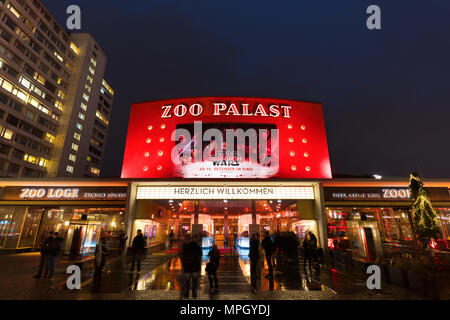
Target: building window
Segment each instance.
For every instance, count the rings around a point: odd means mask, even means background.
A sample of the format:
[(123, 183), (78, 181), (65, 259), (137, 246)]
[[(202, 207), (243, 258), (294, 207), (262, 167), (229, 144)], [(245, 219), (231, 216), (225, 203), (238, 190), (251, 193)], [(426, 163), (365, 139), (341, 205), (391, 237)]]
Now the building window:
[(72, 154), (69, 155), (69, 160), (75, 162), (76, 160), (76, 155)]
[(85, 112), (87, 109), (87, 105), (85, 103), (81, 102), (81, 107)]
[(77, 122), (76, 126), (78, 130), (79, 128), (80, 132), (83, 128), (83, 125), (78, 122)]
[(81, 137), (81, 135), (80, 134), (75, 132), (74, 134), (74, 138), (79, 141), (80, 141)]
[(50, 143), (54, 143), (55, 137), (52, 135), (48, 133), (46, 133), (45, 140), (46, 141)]
[(80, 112), (79, 115), (78, 115), (81, 120), (84, 120), (85, 119), (85, 115), (84, 114)]
[(83, 98), (87, 103), (89, 100), (89, 96), (87, 94), (83, 93)]
[(95, 175), (98, 176), (99, 176), (100, 172), (100, 169), (95, 167), (90, 167), (90, 172)]
[(66, 170), (68, 172), (73, 174), (74, 167), (70, 165), (67, 165)]
[(71, 146), (73, 150), (78, 151), (78, 146), (79, 148), (78, 144), (72, 143), (72, 146)]

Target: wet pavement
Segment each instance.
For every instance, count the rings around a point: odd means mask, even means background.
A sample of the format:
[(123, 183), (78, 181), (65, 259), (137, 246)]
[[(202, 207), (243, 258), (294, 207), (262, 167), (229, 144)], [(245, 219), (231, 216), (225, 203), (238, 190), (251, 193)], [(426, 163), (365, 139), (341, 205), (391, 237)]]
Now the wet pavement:
[[(39, 263), (39, 253), (7, 254), (0, 255), (0, 299), (138, 299), (169, 299), (167, 300), (180, 299), (180, 284), (181, 262), (176, 252), (168, 251), (148, 255), (143, 259), (140, 272), (130, 272), (130, 258), (109, 255), (102, 279), (102, 286), (95, 289), (92, 282), (93, 262), (86, 263), (82, 272), (82, 288), (78, 290), (68, 290), (65, 285), (67, 277), (65, 269), (68, 265), (58, 262), (53, 280), (33, 279)], [(219, 281), (219, 294), (208, 294), (209, 284), (205, 271), (207, 257), (203, 257), (202, 270), (199, 286), (199, 299), (245, 300), (250, 299), (303, 299), (421, 299), (417, 295), (399, 287), (382, 283), (382, 290), (369, 290), (366, 286), (366, 279), (356, 272), (349, 270), (337, 270), (324, 267), (318, 272), (303, 269), (302, 260), (281, 263), (275, 260), (276, 264), (273, 281), (266, 278), (268, 272), (267, 263), (261, 264), (258, 291), (253, 293), (250, 283), (250, 265), (247, 257), (233, 254), (223, 254), (217, 274)]]

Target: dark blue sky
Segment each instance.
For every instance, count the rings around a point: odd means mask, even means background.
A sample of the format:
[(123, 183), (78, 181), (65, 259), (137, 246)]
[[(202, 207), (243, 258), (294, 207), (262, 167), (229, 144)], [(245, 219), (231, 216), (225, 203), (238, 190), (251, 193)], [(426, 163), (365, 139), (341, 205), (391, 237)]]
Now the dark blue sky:
[[(406, 176), (411, 171), (420, 169), (425, 177), (450, 178), (450, 0), (372, 0), (244, 1), (230, 0), (226, 1), (118, 0), (42, 0), (61, 24), (65, 25), (67, 5), (78, 4), (82, 11), (82, 32), (91, 32), (108, 56), (106, 79), (116, 91), (115, 100), (102, 171), (103, 176), (120, 176), (130, 106), (132, 102), (190, 96), (259, 96), (323, 102), (331, 163), (334, 174), (354, 174), (377, 173), (386, 176)], [(366, 8), (372, 4), (380, 5), (382, 12), (382, 31), (371, 31), (366, 28)]]

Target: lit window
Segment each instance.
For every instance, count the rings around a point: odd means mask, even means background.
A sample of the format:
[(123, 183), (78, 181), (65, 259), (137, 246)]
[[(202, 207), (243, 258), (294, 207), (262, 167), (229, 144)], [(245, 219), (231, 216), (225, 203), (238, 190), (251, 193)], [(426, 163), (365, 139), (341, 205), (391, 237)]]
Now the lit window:
[(100, 169), (95, 167), (90, 167), (90, 172), (95, 175), (98, 176), (100, 173)]
[(107, 126), (109, 123), (108, 119), (106, 119), (106, 117), (102, 115), (99, 111), (96, 111), (96, 117), (103, 121)]
[(75, 162), (76, 160), (76, 155), (72, 154), (69, 155), (69, 160)]
[(91, 76), (87, 75), (87, 79), (92, 85), (93, 79)]
[(78, 151), (78, 146), (79, 148), (78, 144), (72, 143), (72, 146), (71, 146), (73, 150)]
[(4, 79), (2, 86), (4, 89), (10, 92), (13, 90), (13, 85), (5, 80)]
[(91, 162), (90, 161), (92, 160), (91, 156), (87, 156), (87, 161)]
[(102, 85), (106, 88), (111, 95), (114, 95), (114, 91), (104, 79), (102, 81)]
[(58, 90), (58, 93), (57, 94), (59, 98), (64, 99), (65, 96), (62, 90)]
[(70, 43), (70, 47), (77, 55), (78, 53), (78, 49), (76, 45), (72, 42)]
[(90, 94), (91, 91), (91, 87), (87, 84), (86, 83), (85, 88)]
[(95, 68), (96, 64), (96, 60), (92, 58), (90, 60), (91, 62), (94, 66)]
[(74, 138), (79, 141), (80, 141), (81, 137), (81, 135), (80, 134), (75, 132), (74, 134)]
[(79, 114), (79, 118), (83, 120), (85, 119), (85, 115), (84, 114), (80, 112)]
[(47, 165), (48, 161), (46, 159), (42, 158), (40, 158), (39, 161), (38, 165), (42, 167), (47, 167)]
[(95, 71), (92, 67), (89, 67), (89, 72), (93, 75), (94, 75)]
[(83, 93), (83, 97), (86, 102), (88, 102), (89, 98), (89, 96), (87, 94)]
[(63, 111), (63, 105), (60, 101), (56, 100), (55, 103), (55, 107), (62, 111)]
[(54, 54), (62, 63), (63, 61), (64, 60), (62, 56), (60, 55), (55, 51), (54, 50)]
[(76, 129), (82, 130), (83, 129), (83, 125), (77, 122), (76, 126), (78, 128)]
[(20, 18), (20, 14), (12, 5), (8, 3), (7, 5), (7, 9), (8, 7), (12, 13), (18, 18)]
[(36, 72), (34, 74), (34, 79), (36, 80), (43, 85), (45, 85), (45, 78), (41, 75)]
[(87, 105), (86, 104), (82, 102), (81, 105), (81, 107), (85, 112), (87, 108)]
[(10, 140), (12, 139), (14, 133), (12, 133), (14, 132), (8, 129), (4, 128), (0, 131), (1, 133), (0, 135), (4, 138)]
[(23, 85), (25, 88), (30, 89), (31, 86), (31, 82), (27, 79), (22, 76), (19, 79), (19, 83)]
[(70, 165), (67, 165), (66, 170), (67, 172), (72, 173), (73, 173), (74, 167)]
[(45, 140), (46, 141), (50, 143), (54, 143), (55, 137), (52, 135), (48, 133), (46, 133)]

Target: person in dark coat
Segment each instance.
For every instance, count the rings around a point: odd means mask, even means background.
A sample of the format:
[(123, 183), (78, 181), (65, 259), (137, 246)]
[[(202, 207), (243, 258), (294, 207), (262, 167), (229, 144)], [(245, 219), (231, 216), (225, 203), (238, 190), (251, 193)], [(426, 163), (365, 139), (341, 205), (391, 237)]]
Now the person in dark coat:
[(99, 287), (101, 284), (101, 278), (103, 269), (106, 264), (106, 256), (108, 255), (109, 251), (108, 243), (107, 241), (107, 237), (102, 237), (101, 241), (97, 244), (95, 253), (94, 266), (95, 264), (94, 281), (94, 287)]
[(169, 234), (169, 249), (173, 249), (174, 235), (174, 233), (172, 229)]
[(141, 230), (139, 230), (141, 229), (137, 230), (137, 234), (134, 238), (132, 244), (133, 255), (132, 259), (131, 272), (133, 272), (136, 263), (137, 261), (137, 272), (140, 272), (141, 266), (141, 259), (143, 255), (145, 248), (145, 240)]
[(304, 269), (306, 272), (306, 264), (308, 260), (309, 265), (309, 269), (311, 273), (312, 263), (313, 251), (313, 247), (311, 239), (311, 235), (308, 231), (308, 233), (306, 233), (305, 238), (303, 242), (303, 246), (304, 264)]
[(47, 247), (48, 239), (53, 236), (53, 231), (50, 231), (48, 236), (47, 237), (43, 235), (41, 239), (41, 241), (39, 245), (40, 253), (40, 261), (39, 268), (37, 274), (32, 277), (36, 278), (41, 278), (44, 268), (47, 269), (48, 258), (47, 255)]
[(122, 254), (125, 248), (126, 241), (128, 238), (126, 234), (122, 231), (119, 236), (119, 255), (123, 255)]
[(44, 279), (48, 274), (48, 279), (51, 280), (53, 276), (55, 269), (55, 264), (56, 258), (60, 251), (61, 247), (61, 241), (55, 237), (55, 234), (53, 234), (47, 239), (46, 243), (47, 265), (44, 272)]
[(250, 261), (251, 279), (251, 283), (253, 290), (257, 290), (257, 270), (258, 262), (260, 259), (259, 248), (260, 242), (259, 244), (259, 239), (256, 233), (253, 233), (250, 240), (250, 246), (249, 255)]
[(210, 260), (206, 266), (206, 273), (207, 271), (210, 287), (209, 292), (212, 293), (217, 293), (218, 291), (218, 280), (217, 275), (216, 273), (219, 266), (220, 260), (220, 252), (216, 244), (214, 244), (211, 250), (208, 254), (210, 258)]
[(267, 264), (268, 265), (269, 273), (266, 277), (267, 278), (273, 278), (273, 271), (272, 256), (275, 251), (275, 244), (272, 240), (270, 236), (269, 232), (266, 232), (263, 240), (261, 244), (264, 250), (265, 255)]
[(182, 266), (185, 275), (184, 292), (184, 298), (189, 298), (189, 293), (191, 280), (192, 278), (192, 295), (195, 300), (197, 297), (198, 282), (201, 270), (202, 250), (198, 242), (193, 239), (190, 242), (186, 243), (183, 247), (181, 256)]

